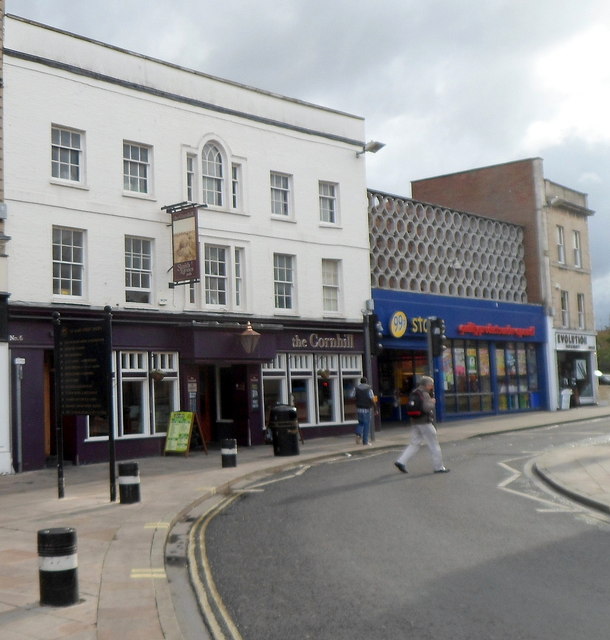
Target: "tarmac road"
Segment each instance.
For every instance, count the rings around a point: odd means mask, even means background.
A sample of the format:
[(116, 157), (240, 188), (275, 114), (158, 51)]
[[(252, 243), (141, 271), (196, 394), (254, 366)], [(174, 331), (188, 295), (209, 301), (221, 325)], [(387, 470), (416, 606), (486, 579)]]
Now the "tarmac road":
[[(445, 462), (453, 469), (449, 475), (434, 475), (425, 450), (421, 451), (405, 477), (392, 467), (397, 451), (375, 451), (322, 463), (249, 486), (250, 491), (221, 511), (207, 526), (206, 551), (219, 595), (234, 626), (228, 637), (255, 640), (315, 639), (320, 640), (381, 640), (397, 638), (464, 640), (473, 638), (558, 640), (607, 639), (607, 604), (610, 593), (606, 555), (610, 521), (551, 495), (525, 474), (526, 463), (542, 450), (584, 437), (583, 426), (571, 426), (517, 433), (444, 445)], [(599, 436), (602, 430), (587, 430), (588, 437)]]

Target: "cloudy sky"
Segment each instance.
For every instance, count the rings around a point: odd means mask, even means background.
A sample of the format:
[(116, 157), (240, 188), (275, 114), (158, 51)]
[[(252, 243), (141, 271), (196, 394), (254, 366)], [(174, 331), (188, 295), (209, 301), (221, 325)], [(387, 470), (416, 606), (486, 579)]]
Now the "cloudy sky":
[(384, 141), (387, 146), (376, 155), (367, 154), (368, 187), (409, 197), (411, 180), (536, 156), (543, 157), (546, 178), (589, 194), (589, 207), (597, 212), (589, 221), (597, 328), (610, 326), (610, 26), (609, 0), (442, 0), (145, 0), (6, 0), (6, 11), (105, 42), (245, 84), (365, 117), (368, 138)]

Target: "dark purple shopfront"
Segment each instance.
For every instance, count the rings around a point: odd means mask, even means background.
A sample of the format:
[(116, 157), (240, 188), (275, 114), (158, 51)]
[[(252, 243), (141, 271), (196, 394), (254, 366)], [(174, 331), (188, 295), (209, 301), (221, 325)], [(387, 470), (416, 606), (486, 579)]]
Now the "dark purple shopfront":
[[(243, 319), (224, 322), (219, 318), (138, 312), (113, 311), (112, 326), (114, 420), (116, 459), (121, 460), (163, 454), (169, 414), (173, 411), (193, 411), (197, 413), (206, 442), (216, 443), (225, 438), (235, 438), (240, 446), (264, 443), (265, 416), (271, 403), (293, 401), (299, 408), (306, 437), (341, 432), (351, 419), (347, 390), (361, 367), (362, 337), (359, 324), (344, 323), (328, 329), (328, 323), (313, 323), (305, 328), (268, 321), (253, 321), (253, 328)], [(9, 343), (11, 359), (23, 358), (22, 378), (12, 377), (13, 396), (20, 393), (21, 416), (16, 416), (15, 401), (11, 417), (13, 443), (20, 442), (19, 452), (13, 446), (13, 457), (19, 456), (18, 468), (24, 471), (42, 468), (57, 459), (54, 418), (54, 360), (52, 311), (59, 310), (62, 321), (102, 319), (104, 312), (69, 308), (37, 309), (11, 307), (9, 315)], [(64, 415), (63, 422), (64, 461), (80, 464), (108, 461), (108, 423), (106, 418)], [(312, 345), (300, 336), (317, 336)], [(322, 397), (333, 389), (331, 399)]]

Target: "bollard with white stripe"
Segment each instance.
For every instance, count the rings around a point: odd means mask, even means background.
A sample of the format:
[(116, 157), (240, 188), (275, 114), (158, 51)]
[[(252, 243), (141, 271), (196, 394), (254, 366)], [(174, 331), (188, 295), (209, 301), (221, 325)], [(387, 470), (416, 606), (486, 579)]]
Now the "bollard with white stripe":
[(52, 606), (69, 606), (77, 603), (79, 599), (78, 586), (78, 568), (76, 531), (72, 528), (50, 528), (38, 531), (37, 542), (38, 546), (39, 564), (40, 604)]
[(237, 463), (237, 443), (236, 439), (222, 439), (221, 442), (221, 451), (222, 467), (236, 467)]
[(120, 504), (130, 504), (140, 502), (140, 485), (139, 468), (137, 462), (123, 462), (118, 464), (118, 475)]

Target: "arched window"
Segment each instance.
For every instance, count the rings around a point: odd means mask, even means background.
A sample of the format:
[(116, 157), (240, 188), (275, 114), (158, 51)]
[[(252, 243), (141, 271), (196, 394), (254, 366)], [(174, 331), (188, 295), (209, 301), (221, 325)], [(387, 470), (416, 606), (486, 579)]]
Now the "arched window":
[(202, 150), (202, 168), (203, 190), (203, 202), (208, 205), (223, 206), (224, 177), (222, 156), (217, 146), (212, 143), (207, 143)]

